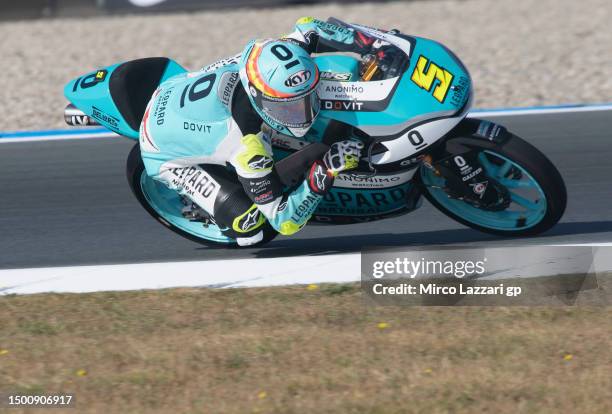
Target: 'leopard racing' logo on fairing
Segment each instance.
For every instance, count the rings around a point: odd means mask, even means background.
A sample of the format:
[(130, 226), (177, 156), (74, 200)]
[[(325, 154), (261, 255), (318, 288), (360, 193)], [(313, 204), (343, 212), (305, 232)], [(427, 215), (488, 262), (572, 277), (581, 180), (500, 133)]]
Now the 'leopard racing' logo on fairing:
[(273, 162), (272, 158), (265, 156), (255, 156), (249, 161), (248, 165), (250, 169), (255, 170), (264, 170), (269, 168), (272, 166)]
[(254, 227), (259, 223), (259, 214), (260, 214), (259, 210), (256, 209), (246, 215), (243, 222), (240, 225), (240, 227), (243, 232), (247, 232)]

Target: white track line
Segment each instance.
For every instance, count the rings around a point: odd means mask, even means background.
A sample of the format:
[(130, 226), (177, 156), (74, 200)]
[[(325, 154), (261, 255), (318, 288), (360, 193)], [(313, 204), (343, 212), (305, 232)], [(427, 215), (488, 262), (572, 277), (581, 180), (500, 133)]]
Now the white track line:
[(338, 282), (351, 282), (358, 281), (360, 277), (360, 254), (337, 255), (323, 256), (305, 256), (281, 258), (269, 258), (135, 264), (21, 269), (0, 270), (0, 294), (28, 294), (46, 292), (83, 292), (158, 289), (176, 287), (249, 287)]
[[(467, 115), (468, 118), (477, 118), (500, 117), (528, 115), (559, 114), (607, 111), (612, 111), (612, 104), (603, 104), (599, 105), (584, 105), (553, 107), (511, 108), (505, 109), (479, 110), (475, 110)], [(10, 143), (46, 141), (54, 141), (83, 139), (100, 138), (116, 138), (121, 136), (110, 131), (89, 133), (83, 128), (83, 134), (77, 134), (73, 133), (69, 134), (50, 135), (42, 131), (39, 136), (34, 135), (29, 137), (2, 138), (3, 132), (0, 131), (0, 144), (5, 143)], [(34, 130), (32, 134), (37, 133)], [(8, 133), (9, 137), (12, 134)]]
[(603, 105), (594, 105), (559, 107), (526, 108), (521, 109), (521, 108), (497, 110), (478, 110), (471, 112), (466, 116), (469, 118), (496, 117), (531, 115), (562, 114), (591, 112), (612, 111), (612, 104), (605, 104)]
[(0, 144), (7, 143), (22, 143), (31, 142), (52, 141), (75, 140), (89, 139), (110, 138), (123, 138), (123, 137), (113, 132), (106, 132), (104, 133), (85, 133), (76, 135), (74, 134), (61, 135), (45, 136), (22, 138), (0, 138)]
[[(51, 292), (66, 293), (81, 293), (103, 291), (117, 291), (187, 287), (223, 288), (276, 286), (298, 284), (341, 283), (356, 282), (361, 279), (361, 255), (357, 253), (313, 256), (302, 256), (278, 258), (257, 258), (222, 260), (85, 266), (16, 269), (0, 270), (0, 294), (30, 294)], [(502, 247), (485, 248), (485, 256), (491, 259), (487, 265), (487, 279), (542, 276), (562, 273), (583, 267), (584, 250), (563, 252), (554, 251), (545, 257), (533, 257), (521, 252), (531, 247), (518, 245), (513, 253)], [(605, 272), (612, 271), (611, 243), (598, 244), (580, 244), (575, 246), (593, 246), (594, 259), (590, 272)], [(521, 256), (520, 266), (509, 265), (507, 260), (508, 254)], [(397, 257), (421, 256), (421, 252), (407, 249), (405, 254), (399, 252)], [(471, 252), (471, 247), (457, 247), (457, 251)], [(441, 256), (446, 257), (445, 251), (440, 251)]]

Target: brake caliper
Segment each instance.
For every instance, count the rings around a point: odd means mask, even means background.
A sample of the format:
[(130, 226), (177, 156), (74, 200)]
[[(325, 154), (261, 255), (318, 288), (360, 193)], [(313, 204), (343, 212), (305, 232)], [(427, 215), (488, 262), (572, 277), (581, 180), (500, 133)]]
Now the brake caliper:
[(500, 211), (505, 209), (509, 206), (511, 201), (509, 191), (502, 185), (493, 178), (488, 176), (482, 165), (478, 161), (477, 156), (473, 151), (458, 155), (453, 155), (437, 162), (433, 166), (437, 173), (446, 179), (446, 186), (445, 190), (450, 197), (459, 199), (473, 205), (478, 208), (493, 211)]

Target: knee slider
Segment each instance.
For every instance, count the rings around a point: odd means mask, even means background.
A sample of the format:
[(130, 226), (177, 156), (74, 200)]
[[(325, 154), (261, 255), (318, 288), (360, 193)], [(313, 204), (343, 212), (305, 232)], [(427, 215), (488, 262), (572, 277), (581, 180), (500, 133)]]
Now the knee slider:
[(254, 235), (260, 230), (267, 221), (263, 215), (251, 201), (240, 187), (236, 186), (232, 191), (225, 192), (219, 195), (215, 204), (215, 212), (214, 217), (219, 226), (227, 228), (224, 232), (227, 236), (234, 238), (239, 237), (249, 237)]

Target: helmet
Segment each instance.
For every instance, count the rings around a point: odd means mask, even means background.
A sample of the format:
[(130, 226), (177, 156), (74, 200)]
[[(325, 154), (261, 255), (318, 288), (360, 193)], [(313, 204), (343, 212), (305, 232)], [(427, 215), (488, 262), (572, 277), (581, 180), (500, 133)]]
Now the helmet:
[(240, 65), (240, 73), (241, 81), (253, 106), (265, 123), (277, 131), (290, 136), (299, 137), (304, 136), (314, 121), (320, 110), (320, 105), (317, 93), (317, 87), (319, 80), (319, 69), (308, 53), (301, 47), (289, 40), (269, 40), (257, 40), (250, 42), (242, 53)]

